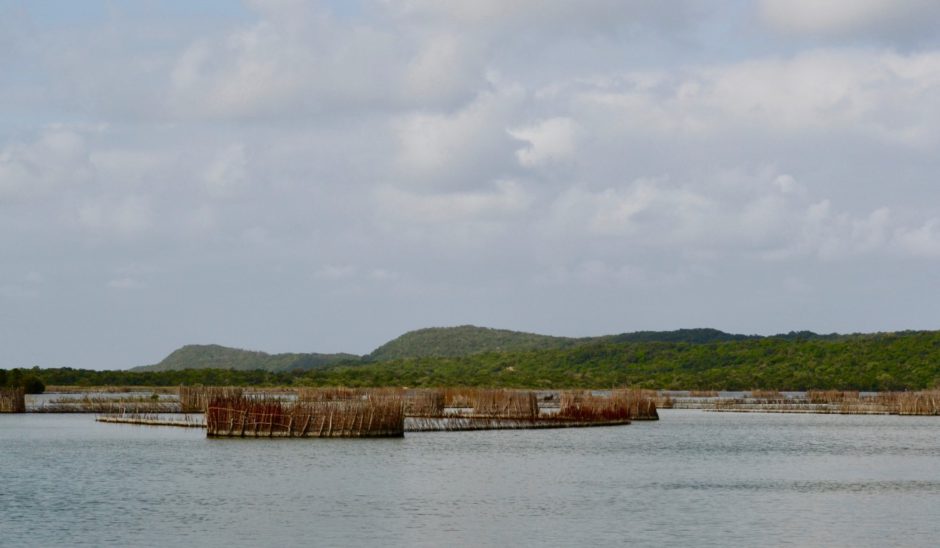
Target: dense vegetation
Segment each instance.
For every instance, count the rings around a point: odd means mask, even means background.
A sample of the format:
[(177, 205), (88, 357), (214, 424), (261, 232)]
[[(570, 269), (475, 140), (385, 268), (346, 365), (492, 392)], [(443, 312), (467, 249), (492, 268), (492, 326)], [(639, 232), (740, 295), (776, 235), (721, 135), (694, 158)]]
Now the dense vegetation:
[(193, 369), (162, 371), (128, 371), (118, 370), (102, 371), (66, 368), (30, 369), (14, 369), (8, 372), (0, 369), (0, 377), (4, 374), (30, 374), (42, 379), (46, 385), (59, 385), (92, 387), (97, 386), (177, 386), (183, 384), (188, 385), (243, 386), (285, 386), (300, 383), (296, 381), (305, 373), (301, 370), (290, 372), (273, 372), (261, 370), (242, 371), (231, 369)]
[(0, 388), (24, 388), (26, 394), (42, 394), (45, 390), (45, 386), (43, 382), (38, 367), (31, 370), (19, 369), (13, 369), (9, 371), (0, 369)]
[(670, 331), (644, 331), (605, 336), (577, 338), (559, 337), (465, 325), (456, 327), (422, 329), (409, 332), (381, 346), (364, 358), (369, 361), (385, 361), (408, 358), (466, 356), (491, 352), (509, 352), (533, 350), (561, 349), (605, 342), (684, 342), (697, 344), (724, 341), (742, 340), (761, 337), (744, 335), (730, 334), (714, 329), (682, 329)]
[(754, 336), (735, 335), (712, 329), (685, 329), (661, 332), (648, 331), (598, 337), (580, 338), (558, 337), (472, 326), (421, 329), (407, 333), (381, 346), (365, 357), (349, 354), (286, 353), (274, 354), (226, 347), (218, 345), (187, 345), (173, 352), (157, 364), (134, 368), (133, 371), (163, 371), (193, 369), (219, 369), (285, 371), (321, 369), (330, 365), (386, 361), (409, 358), (434, 357), (454, 357), (493, 352), (507, 352), (569, 348), (600, 342), (678, 342), (701, 343), (748, 339)]
[(173, 352), (157, 364), (134, 368), (133, 371), (165, 371), (191, 369), (232, 369), (240, 371), (262, 370), (269, 371), (285, 371), (314, 369), (351, 360), (358, 360), (360, 356), (345, 354), (290, 353), (275, 354), (231, 348), (218, 345), (187, 345)]
[(296, 369), (288, 372), (244, 371), (217, 369), (162, 371), (95, 371), (64, 369), (28, 370), (48, 384), (109, 385), (174, 385), (179, 384), (256, 385), (437, 386), (550, 387), (556, 388), (630, 386), (678, 389), (833, 389), (888, 390), (923, 389), (940, 385), (940, 332), (904, 332), (881, 334), (841, 336), (810, 336), (806, 334), (700, 343), (682, 342), (612, 342), (608, 337), (571, 347), (507, 352), (492, 352), (453, 357), (419, 357), (367, 363), (347, 362), (312, 370)]
[(800, 390), (814, 388), (831, 389), (888, 390), (921, 389), (940, 385), (940, 332), (905, 332), (893, 334), (858, 335), (837, 337), (771, 337), (698, 344), (661, 342), (631, 343), (596, 342), (570, 348), (508, 353), (492, 353), (451, 358), (415, 358), (358, 366), (338, 366), (306, 374), (303, 381), (317, 384), (434, 386), (439, 385), (476, 385), (518, 387), (603, 387), (626, 385), (654, 388), (725, 389), (731, 390), (755, 388)]
[(404, 334), (382, 345), (365, 358), (370, 361), (385, 361), (402, 358), (463, 356), (488, 352), (502, 352), (559, 348), (568, 347), (578, 344), (579, 339), (543, 335), (513, 331), (464, 325), (455, 327), (439, 327), (416, 330)]

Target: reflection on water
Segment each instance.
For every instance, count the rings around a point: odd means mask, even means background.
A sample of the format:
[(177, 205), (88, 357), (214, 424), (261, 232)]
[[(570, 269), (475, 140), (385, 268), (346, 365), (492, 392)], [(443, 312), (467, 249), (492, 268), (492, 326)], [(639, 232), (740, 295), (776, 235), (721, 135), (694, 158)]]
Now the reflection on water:
[(99, 424), (89, 415), (0, 415), (0, 545), (164, 546), (169, 545), (231, 546), (284, 544), (353, 545), (618, 545), (933, 546), (940, 531), (935, 514), (940, 505), (940, 418), (870, 416), (714, 414), (696, 411), (664, 410), (658, 423), (637, 423), (627, 427), (518, 431), (409, 433), (403, 440), (208, 440), (200, 430)]

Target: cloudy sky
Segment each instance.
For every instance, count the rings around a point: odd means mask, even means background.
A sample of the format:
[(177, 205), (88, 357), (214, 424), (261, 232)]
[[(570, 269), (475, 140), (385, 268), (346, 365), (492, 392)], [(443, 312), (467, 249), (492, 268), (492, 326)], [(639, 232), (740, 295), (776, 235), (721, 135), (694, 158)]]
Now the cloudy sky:
[(67, 366), (106, 369), (153, 363), (183, 343), (213, 343), (269, 351), (364, 352), (413, 328), (466, 323), (570, 336), (701, 326), (761, 335), (803, 329), (845, 332), (940, 328), (940, 8), (933, 0), (596, 0), (354, 1), (43, 1), (0, 0), (0, 367)]

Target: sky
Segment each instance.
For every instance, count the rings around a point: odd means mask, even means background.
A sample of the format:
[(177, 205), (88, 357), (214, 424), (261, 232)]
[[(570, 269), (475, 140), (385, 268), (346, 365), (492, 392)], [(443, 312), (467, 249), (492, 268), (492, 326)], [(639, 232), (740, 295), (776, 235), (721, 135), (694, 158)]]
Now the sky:
[(469, 324), (569, 336), (699, 327), (759, 335), (807, 329), (825, 333), (940, 329), (940, 4), (931, 0), (504, 0), (212, 1), (0, 0), (0, 368), (34, 366), (115, 369), (157, 362), (180, 345), (214, 343), (269, 352), (366, 352), (412, 328)]

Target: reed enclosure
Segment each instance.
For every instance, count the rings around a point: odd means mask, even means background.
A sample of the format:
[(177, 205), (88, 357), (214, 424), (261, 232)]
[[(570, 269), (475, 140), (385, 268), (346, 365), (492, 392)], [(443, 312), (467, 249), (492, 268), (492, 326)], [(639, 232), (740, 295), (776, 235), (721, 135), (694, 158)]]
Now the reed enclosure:
[(0, 413), (25, 413), (26, 409), (25, 402), (25, 390), (22, 388), (0, 388)]
[(180, 410), (177, 402), (139, 396), (119, 397), (94, 397), (87, 394), (81, 397), (64, 397), (56, 398), (35, 407), (30, 411), (40, 413), (176, 413)]
[(160, 414), (144, 413), (132, 413), (128, 414), (106, 414), (97, 416), (95, 420), (98, 422), (142, 425), (155, 426), (167, 426), (193, 428), (204, 428), (205, 424), (202, 419), (191, 415), (185, 415), (181, 418), (168, 418)]
[(236, 387), (192, 386), (179, 385), (178, 389), (179, 403), (181, 412), (186, 413), (205, 413), (209, 402), (217, 398), (230, 397), (241, 397), (244, 389)]
[(630, 418), (633, 420), (658, 420), (657, 401), (659, 397), (657, 392), (653, 390), (627, 389), (620, 389), (612, 391), (611, 396), (612, 399), (624, 401), (629, 408), (630, 412)]
[(929, 391), (896, 393), (896, 398), (894, 407), (899, 415), (940, 415), (940, 389), (928, 390)]
[(414, 390), (407, 395), (405, 399), (405, 415), (411, 417), (442, 417), (445, 413), (445, 396), (443, 392), (439, 390)]
[(785, 413), (848, 414), (919, 415), (940, 415), (940, 389), (913, 392), (887, 392), (863, 394), (856, 391), (820, 390), (811, 390), (803, 394), (797, 394), (771, 399), (739, 398), (719, 398), (706, 402), (683, 402), (682, 408), (694, 408), (719, 411)]
[(631, 415), (630, 403), (627, 398), (613, 393), (608, 397), (595, 395), (588, 391), (567, 391), (561, 393), (560, 406), (556, 418), (581, 422), (631, 420)]
[(503, 390), (493, 389), (478, 389), (473, 394), (471, 400), (474, 415), (499, 418), (530, 419), (538, 418), (540, 413), (536, 393), (529, 391)]
[(216, 397), (209, 402), (206, 414), (207, 436), (212, 437), (401, 437), (404, 433), (404, 407), (402, 398), (384, 395), (380, 397), (324, 401), (306, 401), (284, 402), (280, 400), (261, 397), (231, 396)]

